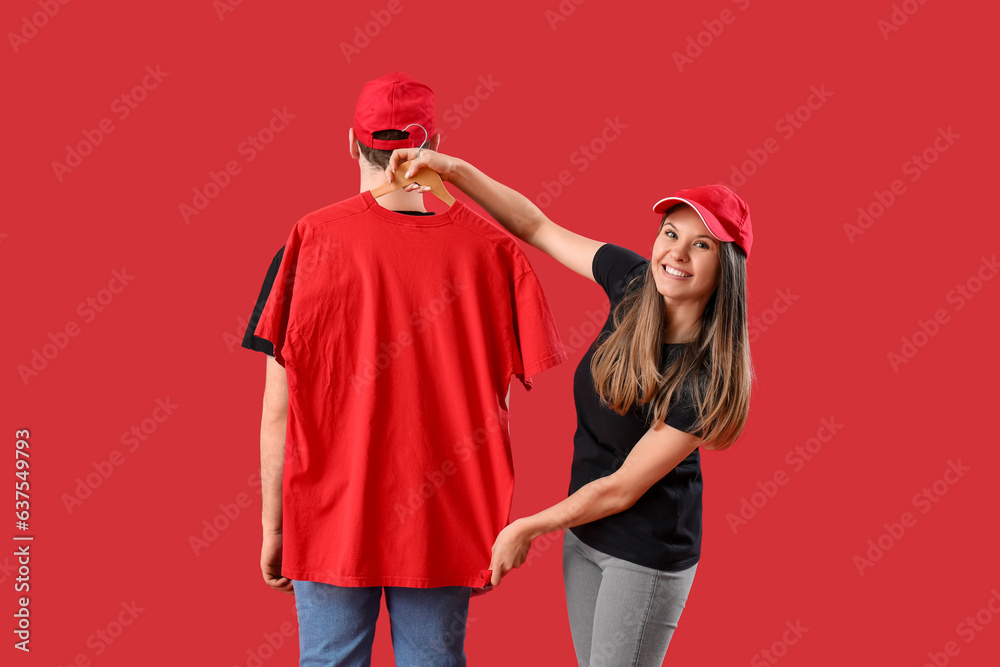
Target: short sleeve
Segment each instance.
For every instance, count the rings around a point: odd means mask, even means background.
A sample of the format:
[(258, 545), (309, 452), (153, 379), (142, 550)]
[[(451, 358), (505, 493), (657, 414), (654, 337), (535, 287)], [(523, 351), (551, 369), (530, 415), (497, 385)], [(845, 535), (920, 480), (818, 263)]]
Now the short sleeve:
[(512, 350), (513, 364), (513, 372), (522, 383), (526, 390), (530, 390), (533, 384), (531, 379), (535, 374), (566, 361), (568, 357), (558, 332), (555, 321), (536, 275), (529, 268), (514, 280), (513, 309), (513, 324), (516, 349)]
[(271, 290), (283, 256), (284, 246), (278, 251), (272, 260), (267, 272), (241, 344), (243, 348), (262, 352), (270, 356), (274, 356), (273, 342), (254, 335), (261, 315)]
[(292, 300), (298, 259), (301, 251), (303, 233), (298, 222), (293, 228), (284, 247), (280, 262), (253, 335), (272, 343), (275, 360), (283, 367), (285, 366), (284, 344), (290, 321)]
[(696, 430), (698, 423), (698, 413), (693, 396), (687, 387), (684, 391), (676, 392), (672, 398), (664, 422), (670, 426), (686, 433), (691, 433), (700, 437), (704, 434), (702, 430)]
[(603, 288), (613, 305), (621, 299), (632, 280), (648, 264), (649, 260), (627, 248), (606, 242), (595, 253), (592, 264), (592, 271), (596, 281)]

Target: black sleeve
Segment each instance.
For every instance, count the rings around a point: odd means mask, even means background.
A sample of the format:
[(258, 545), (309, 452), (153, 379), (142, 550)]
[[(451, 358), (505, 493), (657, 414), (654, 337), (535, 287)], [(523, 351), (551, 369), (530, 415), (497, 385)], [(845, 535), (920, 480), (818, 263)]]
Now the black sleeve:
[(273, 258), (266, 275), (242, 342), (241, 347), (262, 352), (270, 356), (275, 356), (272, 342), (254, 335), (260, 317), (270, 293), (280, 265), (284, 251), (283, 245)]
[[(693, 378), (688, 378), (674, 394), (671, 399), (664, 422), (670, 426), (686, 433), (692, 433), (699, 437), (703, 437), (704, 429), (695, 430), (698, 425), (698, 412), (694, 394), (694, 382)], [(702, 396), (707, 392), (707, 377), (704, 373), (700, 376)], [(674, 346), (670, 353), (676, 355), (683, 354), (679, 346)], [(669, 357), (666, 363), (673, 363)]]
[(597, 250), (593, 259), (592, 269), (596, 282), (602, 286), (612, 304), (616, 304), (626, 292), (626, 287), (638, 283), (631, 283), (632, 279), (640, 275), (650, 261), (629, 249), (610, 243), (606, 243)]
[(695, 432), (698, 418), (697, 409), (692, 397), (685, 392), (679, 397), (673, 397), (664, 420), (665, 423), (670, 426), (686, 433), (693, 433), (699, 437), (704, 433), (700, 430)]

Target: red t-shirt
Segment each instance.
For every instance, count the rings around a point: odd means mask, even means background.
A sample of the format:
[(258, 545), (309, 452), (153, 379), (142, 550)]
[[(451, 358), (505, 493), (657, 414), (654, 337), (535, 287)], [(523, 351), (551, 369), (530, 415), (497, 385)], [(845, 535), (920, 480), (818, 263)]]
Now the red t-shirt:
[(280, 266), (254, 335), (274, 343), (274, 356), (287, 373), (289, 398), (283, 477), (283, 576), (343, 586), (482, 587), (490, 583), (491, 548), (498, 533), (508, 524), (513, 484), (506, 397), (512, 373), (530, 390), (532, 376), (567, 359), (541, 285), (514, 237), (457, 201), (443, 214), (415, 217), (386, 210), (367, 191), (309, 214), (294, 224)]

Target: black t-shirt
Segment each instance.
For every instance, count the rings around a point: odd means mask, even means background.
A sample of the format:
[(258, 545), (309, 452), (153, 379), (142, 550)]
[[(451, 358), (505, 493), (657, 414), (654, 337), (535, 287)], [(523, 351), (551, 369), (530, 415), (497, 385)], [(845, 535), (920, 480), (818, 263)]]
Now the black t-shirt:
[[(278, 272), (284, 251), (283, 245), (275, 255), (269, 267), (242, 341), (241, 346), (248, 349), (263, 352), (269, 356), (274, 356), (273, 343), (266, 339), (255, 336), (254, 333)], [(435, 212), (405, 211), (394, 211), (398, 213), (413, 215), (435, 215)]]
[[(702, 530), (702, 480), (699, 448), (655, 484), (629, 509), (571, 529), (580, 540), (597, 550), (618, 558), (659, 570), (676, 571), (690, 567), (699, 561)], [(650, 415), (651, 403), (635, 407), (623, 416), (602, 405), (589, 368), (598, 343), (596, 339), (577, 367), (574, 377), (574, 395), (577, 419), (569, 495), (593, 480), (612, 474), (621, 466), (630, 450), (651, 427)], [(606, 332), (613, 331), (613, 310), (628, 289), (629, 293), (641, 287), (650, 260), (626, 248), (608, 243), (599, 248), (593, 259), (593, 275), (609, 297), (611, 311), (598, 339)], [(690, 434), (698, 417), (688, 385), (683, 392), (674, 392), (664, 423)], [(678, 357), (684, 345), (663, 343), (661, 354), (661, 369)]]

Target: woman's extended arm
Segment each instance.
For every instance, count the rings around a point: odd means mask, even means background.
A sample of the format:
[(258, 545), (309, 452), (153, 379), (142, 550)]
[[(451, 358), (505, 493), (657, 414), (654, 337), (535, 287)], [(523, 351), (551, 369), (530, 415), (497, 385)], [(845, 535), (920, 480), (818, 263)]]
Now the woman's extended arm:
[[(572, 232), (550, 221), (534, 203), (516, 191), (494, 180), (463, 160), (425, 149), (417, 156), (417, 149), (396, 149), (392, 155), (385, 175), (390, 183), (399, 164), (411, 159), (410, 173), (414, 173), (425, 166), (439, 173), (443, 180), (451, 182), (469, 196), (512, 234), (539, 249), (579, 274), (593, 280), (592, 264), (595, 253), (603, 243)], [(418, 185), (407, 186), (407, 191), (428, 191)]]
[(702, 442), (697, 436), (683, 432), (660, 422), (648, 430), (633, 448), (622, 465), (616, 472), (588, 483), (564, 500), (536, 514), (516, 520), (505, 528), (498, 536), (493, 547), (491, 567), (493, 574), (491, 584), (497, 585), (506, 573), (524, 563), (532, 541), (543, 534), (591, 522), (628, 509), (656, 482), (672, 470)]

